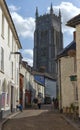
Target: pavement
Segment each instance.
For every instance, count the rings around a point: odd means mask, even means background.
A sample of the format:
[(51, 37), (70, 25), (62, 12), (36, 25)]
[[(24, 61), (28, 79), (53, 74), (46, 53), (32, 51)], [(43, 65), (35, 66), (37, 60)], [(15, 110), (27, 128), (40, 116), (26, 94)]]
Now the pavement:
[[(24, 116), (23, 117), (27, 114), (27, 118), (29, 116), (34, 116), (42, 113), (42, 111), (43, 113), (45, 109), (45, 111), (47, 111), (52, 108), (51, 107), (50, 105), (46, 105), (46, 108), (45, 106), (44, 104), (42, 110), (43, 108), (43, 110), (39, 111), (37, 111), (37, 114), (35, 110), (31, 112), (31, 110), (25, 110), (24, 111), (22, 115), (20, 111), (18, 111), (16, 112), (11, 114), (7, 117), (1, 121), (0, 122), (0, 130), (2, 130), (3, 123), (4, 125), (8, 120), (16, 117), (17, 119), (17, 114), (20, 118), (20, 116)], [(25, 111), (27, 112), (26, 114)]]
[(65, 116), (65, 115), (62, 114), (62, 117), (71, 125), (78, 130), (80, 130), (80, 121), (79, 120), (75, 120)]
[(7, 117), (6, 118), (1, 120), (0, 123), (0, 130), (2, 130), (2, 125), (8, 121), (10, 119), (18, 115), (19, 114), (21, 113), (18, 111), (16, 112), (11, 114)]
[[(53, 130), (52, 128), (54, 128), (55, 130), (64, 130), (65, 129), (65, 130), (80, 130), (80, 122), (77, 123), (70, 119), (65, 116), (66, 115), (60, 114), (58, 111), (54, 111), (52, 110), (52, 106), (49, 105), (47, 105), (46, 106), (44, 105), (41, 110), (40, 110), (37, 109), (36, 111), (34, 108), (33, 110), (25, 110), (23, 112), (17, 112), (7, 117), (5, 120), (1, 122), (1, 124), (0, 125), (1, 127), (0, 127), (1, 129), (0, 130), (2, 130), (2, 126), (5, 126), (3, 130), (8, 130), (8, 125), (9, 125), (9, 128), (11, 128), (11, 129), (9, 129), (9, 130), (14, 130), (15, 129), (15, 130), (18, 130), (18, 127), (17, 127), (19, 123), (19, 126), (21, 126), (19, 129), (19, 130), (26, 130), (27, 129), (27, 130), (39, 130), (40, 127), (40, 130), (43, 130), (44, 129), (45, 130), (46, 129), (46, 130), (51, 130), (51, 129)], [(26, 129), (25, 128), (21, 128), (22, 127), (22, 123), (23, 123), (23, 127), (26, 127)], [(16, 127), (13, 127), (13, 129), (12, 129), (12, 126), (11, 125), (17, 126)], [(58, 125), (61, 125), (58, 127)], [(8, 123), (6, 123), (8, 121)], [(26, 124), (25, 122), (27, 122)], [(43, 123), (44, 123), (44, 126)], [(45, 122), (45, 121), (47, 121)], [(16, 124), (16, 123), (18, 123)], [(59, 123), (57, 124), (57, 123)], [(9, 124), (7, 125), (7, 124)], [(60, 128), (61, 127), (61, 129)], [(62, 127), (64, 127), (62, 128)], [(5, 129), (5, 128), (7, 128)], [(54, 122), (55, 122), (55, 123)], [(50, 124), (50, 125), (49, 125)], [(20, 128), (21, 128), (21, 129)]]

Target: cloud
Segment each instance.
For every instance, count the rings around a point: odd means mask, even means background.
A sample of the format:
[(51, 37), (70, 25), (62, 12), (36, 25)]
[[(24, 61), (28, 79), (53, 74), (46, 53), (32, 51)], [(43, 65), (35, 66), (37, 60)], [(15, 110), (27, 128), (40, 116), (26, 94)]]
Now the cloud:
[[(12, 11), (11, 10), (11, 15), (16, 27), (19, 37), (22, 36), (20, 37), (27, 38), (32, 38), (34, 37), (35, 23), (35, 18), (31, 17), (25, 18), (18, 14), (16, 11), (20, 9), (20, 7), (17, 7), (13, 5), (9, 6), (9, 7)], [(65, 25), (69, 19), (70, 19), (76, 15), (80, 12), (80, 8), (77, 7), (72, 4), (73, 3), (67, 2), (61, 2), (61, 4), (56, 6), (53, 6), (54, 13), (58, 15), (59, 13), (59, 9), (60, 7), (62, 18), (62, 29), (63, 33), (68, 33), (72, 35), (72, 32), (75, 30), (72, 28), (68, 27)], [(47, 10), (49, 13), (50, 8), (49, 6)]]
[[(20, 35), (23, 39), (26, 38), (33, 38), (34, 34), (33, 36), (34, 33), (35, 25), (35, 19), (31, 17), (25, 18), (23, 16), (19, 15), (20, 14), (16, 12), (21, 8), (19, 6), (19, 8), (15, 6), (11, 5), (10, 7), (9, 5), (10, 12), (15, 25), (16, 29), (20, 38)], [(24, 56), (23, 61), (27, 61), (30, 66), (33, 66), (33, 50), (29, 49), (25, 49), (21, 51), (23, 58)]]
[[(18, 13), (17, 12), (20, 8), (19, 6), (19, 8), (15, 6), (12, 5), (10, 6), (9, 7), (11, 11), (11, 15), (16, 27), (19, 37), (21, 36), (23, 39), (26, 38), (33, 38), (34, 34), (35, 26), (35, 18), (31, 17), (25, 18)], [(76, 6), (69, 2), (60, 2), (62, 3), (56, 6), (53, 6), (54, 13), (57, 15), (59, 14), (59, 9), (61, 10), (62, 22), (62, 29), (63, 33), (71, 34), (69, 35), (72, 36), (74, 29), (66, 26), (65, 23), (66, 25), (67, 21), (78, 14), (79, 14), (80, 10), (80, 8), (76, 7)], [(30, 65), (32, 66), (33, 64), (33, 59), (32, 61), (33, 55), (33, 51), (29, 49), (28, 50), (24, 49), (26, 50), (23, 50), (22, 55), (23, 53), (24, 58), (23, 60), (27, 61), (29, 64)], [(49, 11), (50, 7), (48, 7), (47, 11)]]
[(31, 49), (24, 49), (22, 52), (22, 54), (27, 56), (27, 55), (32, 58), (33, 58), (33, 50)]
[(23, 56), (23, 61), (29, 62), (28, 63), (28, 65), (33, 66), (33, 50), (31, 49), (23, 49), (25, 50), (21, 50), (23, 51), (21, 52)]
[(29, 64), (32, 68), (33, 64), (33, 60), (29, 58), (24, 57), (23, 60), (24, 61), (28, 62), (28, 66)]
[(21, 9), (21, 7), (17, 7), (13, 5), (10, 5), (9, 8), (10, 12), (17, 11)]
[[(68, 32), (66, 33), (73, 34), (71, 33), (75, 30), (72, 28), (68, 27), (65, 25), (67, 22), (69, 20), (73, 17), (79, 14), (80, 10), (80, 8), (77, 7), (72, 4), (73, 3), (67, 2), (61, 2), (61, 4), (56, 6), (53, 6), (54, 13), (58, 15), (59, 13), (59, 8), (61, 10), (62, 22), (62, 27), (63, 33)], [(47, 10), (49, 11), (50, 10), (49, 6)]]
[(13, 20), (19, 36), (20, 38), (20, 36), (24, 38), (28, 38), (29, 36), (29, 38), (33, 38), (34, 31), (35, 27), (35, 19), (31, 17), (25, 18), (20, 15), (16, 12), (11, 12), (11, 15)]

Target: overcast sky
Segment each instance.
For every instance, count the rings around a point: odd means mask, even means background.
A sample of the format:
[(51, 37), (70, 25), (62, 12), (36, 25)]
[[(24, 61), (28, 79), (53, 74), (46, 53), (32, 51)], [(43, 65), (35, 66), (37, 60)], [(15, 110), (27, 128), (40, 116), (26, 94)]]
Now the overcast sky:
[(35, 21), (35, 13), (36, 7), (38, 7), (39, 15), (42, 15), (49, 12), (50, 6), (52, 2), (53, 6), (53, 9), (55, 14), (58, 15), (59, 9), (61, 10), (62, 20), (62, 27), (63, 37), (64, 47), (68, 45), (73, 39), (73, 33), (74, 29), (66, 26), (65, 25), (68, 20), (77, 15), (80, 13), (80, 0), (64, 0), (66, 1), (58, 0), (27, 0), (6, 0), (6, 2), (10, 11), (11, 15), (13, 20), (18, 34), (22, 45), (23, 50), (22, 48), (21, 52), (23, 57), (23, 60), (27, 61), (29, 65), (31, 65), (32, 67), (33, 61), (33, 53), (34, 41), (34, 37)]

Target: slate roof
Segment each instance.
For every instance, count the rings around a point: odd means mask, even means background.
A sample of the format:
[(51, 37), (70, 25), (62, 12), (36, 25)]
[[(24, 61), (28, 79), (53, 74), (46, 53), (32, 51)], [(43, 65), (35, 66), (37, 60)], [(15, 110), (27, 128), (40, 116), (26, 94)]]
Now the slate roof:
[(33, 71), (32, 73), (33, 75), (37, 75), (44, 76), (45, 77), (53, 80), (56, 81), (56, 77), (53, 77), (49, 74), (45, 72), (44, 73), (40, 72)]
[(58, 52), (57, 58), (64, 57), (64, 56), (68, 56), (68, 51), (71, 50), (76, 50), (76, 42), (74, 41), (72, 41), (69, 45), (64, 48), (59, 54)]
[(78, 14), (78, 15), (69, 20), (66, 25), (69, 26), (70, 26), (75, 28), (76, 25), (80, 24), (80, 14)]

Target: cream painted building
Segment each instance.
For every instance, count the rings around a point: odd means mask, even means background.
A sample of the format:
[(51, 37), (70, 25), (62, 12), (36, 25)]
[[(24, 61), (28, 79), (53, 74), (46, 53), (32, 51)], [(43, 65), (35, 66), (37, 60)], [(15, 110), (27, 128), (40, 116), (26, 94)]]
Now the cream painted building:
[[(35, 89), (36, 91), (35, 96), (38, 97), (38, 96), (42, 98), (42, 103), (44, 103), (45, 93), (45, 87), (44, 86), (40, 84), (35, 81), (34, 82), (34, 88), (37, 88)], [(33, 98), (34, 98), (34, 97), (33, 96)]]
[[(35, 80), (35, 74), (34, 76), (33, 72), (28, 71), (28, 75), (30, 76), (27, 76), (27, 79), (30, 84), (28, 85), (30, 85), (29, 88), (31, 91), (31, 103), (35, 97), (41, 96), (41, 97), (43, 100), (44, 102), (44, 86)], [(28, 78), (29, 78), (29, 79), (28, 80)]]
[(78, 93), (78, 99), (79, 113), (79, 119), (80, 117), (80, 14), (74, 17), (70, 20), (67, 22), (67, 25), (76, 29), (76, 55), (77, 69), (77, 79)]
[[(0, 110), (4, 111), (3, 112), (3, 116), (5, 116), (16, 109), (16, 100), (20, 99), (19, 98), (19, 56), (20, 56), (18, 52), (19, 49), (21, 49), (21, 45), (19, 39), (14, 25), (11, 17), (7, 6), (5, 0), (0, 0)], [(17, 53), (14, 53), (15, 52)]]
[(75, 78), (76, 74), (76, 52), (75, 54), (76, 50), (75, 51), (76, 47), (76, 44), (74, 40), (72, 43), (71, 43), (64, 49), (63, 50), (58, 56), (58, 90), (59, 94), (58, 92), (59, 104), (59, 109), (63, 109), (65, 107), (70, 107), (71, 105), (72, 104), (77, 105), (78, 100), (77, 85), (77, 81), (75, 80), (72, 81), (72, 78)]
[(19, 76), (20, 80), (18, 81), (20, 81), (19, 84), (19, 92), (21, 92), (19, 95), (19, 101), (22, 105), (24, 110), (25, 106), (25, 91), (27, 83), (27, 76), (26, 75), (27, 71), (27, 67), (25, 66), (27, 66), (27, 62), (23, 62), (23, 60), (20, 65), (20, 69)]
[(33, 99), (39, 95), (41, 95), (43, 98), (41, 99), (44, 99), (44, 90), (44, 86), (39, 83), (35, 81), (33, 71), (32, 73), (32, 68), (28, 65), (26, 61), (23, 61), (21, 65), (20, 66), (20, 81), (21, 79), (23, 83), (21, 84), (20, 85), (21, 88), (19, 88), (23, 90), (21, 90), (22, 92), (21, 91), (22, 95), (20, 97), (22, 101), (23, 108), (27, 107), (28, 105), (32, 104)]

